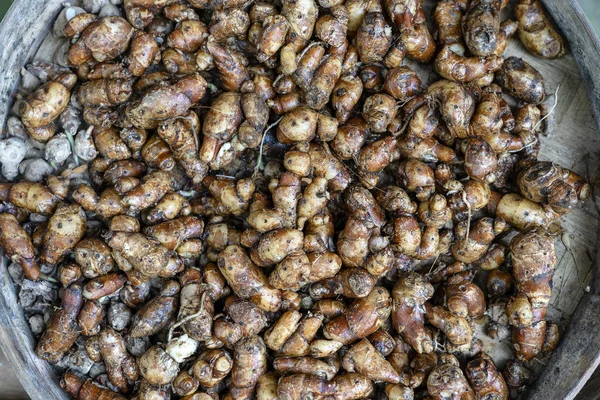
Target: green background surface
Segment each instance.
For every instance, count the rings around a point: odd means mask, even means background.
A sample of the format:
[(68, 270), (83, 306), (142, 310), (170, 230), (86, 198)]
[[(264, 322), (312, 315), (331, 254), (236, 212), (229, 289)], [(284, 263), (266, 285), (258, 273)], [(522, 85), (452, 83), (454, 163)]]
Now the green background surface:
[(12, 3), (12, 0), (0, 0), (0, 19), (3, 18), (3, 17), (8, 9)]

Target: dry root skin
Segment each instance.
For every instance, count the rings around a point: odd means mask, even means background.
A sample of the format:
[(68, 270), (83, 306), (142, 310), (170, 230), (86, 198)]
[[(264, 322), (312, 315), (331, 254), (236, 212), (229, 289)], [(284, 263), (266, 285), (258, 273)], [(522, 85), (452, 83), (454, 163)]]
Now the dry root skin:
[[(541, 352), (544, 344), (546, 332), (546, 311), (549, 304), (552, 290), (551, 285), (552, 278), (558, 261), (553, 241), (549, 235), (543, 230), (534, 230), (527, 233), (517, 235), (511, 242), (510, 250), (513, 261), (514, 274), (516, 287), (521, 299), (519, 303), (507, 308), (507, 315), (516, 312), (520, 316), (516, 324), (514, 317), (511, 324), (515, 325), (513, 332), (513, 340), (517, 359), (528, 361)], [(523, 319), (523, 315), (530, 316)]]
[(497, 71), (502, 65), (503, 59), (493, 55), (486, 57), (465, 57), (460, 55), (460, 50), (450, 45), (443, 48), (438, 54), (434, 64), (435, 71), (446, 79), (458, 82), (470, 82), (479, 79), (488, 74)]
[(507, 386), (503, 377), (497, 369), (492, 359), (487, 354), (482, 352), (469, 362), (466, 368), (465, 373), (470, 383), (478, 398), (482, 398), (495, 396), (499, 399), (508, 399), (509, 394)]
[(27, 279), (34, 280), (38, 280), (40, 276), (40, 271), (35, 259), (35, 252), (31, 238), (27, 232), (22, 227), (13, 214), (3, 213), (0, 216), (0, 244), (8, 256), (12, 261), (20, 264)]
[(266, 311), (275, 311), (279, 309), (281, 300), (281, 295), (280, 291), (269, 286), (266, 278), (262, 271), (256, 266), (248, 256), (245, 249), (238, 245), (230, 245), (219, 254), (218, 265), (221, 272), (229, 284), (233, 291), (237, 295), (243, 298), (248, 298), (258, 306)]
[(361, 299), (355, 300), (349, 308), (345, 310), (344, 314), (333, 319), (324, 326), (324, 336), (328, 339), (336, 340), (345, 344), (351, 343), (367, 336), (376, 331), (390, 315), (392, 306), (391, 298), (388, 291), (382, 287), (375, 287), (367, 297)]
[(36, 354), (43, 359), (53, 362), (57, 362), (70, 348), (75, 342), (80, 334), (76, 318), (83, 304), (82, 287), (77, 284), (73, 284), (65, 290), (60, 308), (55, 311), (48, 322), (47, 327), (36, 348)]
[(411, 273), (400, 279), (394, 287), (392, 294), (394, 304), (392, 312), (392, 321), (397, 332), (401, 334), (405, 341), (409, 344), (419, 353), (428, 353), (433, 351), (433, 346), (432, 339), (428, 331), (425, 327), (425, 302), (433, 296), (434, 290), (433, 286), (426, 281), (421, 275), (415, 273)]
[(464, 400), (473, 400), (478, 398), (468, 382), (458, 364), (458, 362), (454, 356), (446, 354), (447, 359), (434, 368), (427, 380), (427, 389), (430, 395), (433, 399), (440, 400), (447, 398), (454, 398)]
[(74, 373), (70, 372), (66, 372), (61, 379), (60, 386), (75, 399), (80, 400), (88, 400), (92, 399), (105, 400), (124, 400), (126, 398), (106, 388), (100, 386), (90, 379), (85, 380), (81, 378)]
[(536, 56), (551, 59), (559, 58), (565, 55), (567, 49), (564, 38), (557, 31), (547, 17), (542, 5), (539, 1), (533, 0), (522, 0), (515, 8), (515, 15), (519, 23), (519, 38), (528, 51)]
[(367, 339), (363, 339), (351, 347), (343, 358), (342, 367), (349, 372), (359, 372), (375, 382), (400, 383), (400, 376), (388, 361), (377, 350)]

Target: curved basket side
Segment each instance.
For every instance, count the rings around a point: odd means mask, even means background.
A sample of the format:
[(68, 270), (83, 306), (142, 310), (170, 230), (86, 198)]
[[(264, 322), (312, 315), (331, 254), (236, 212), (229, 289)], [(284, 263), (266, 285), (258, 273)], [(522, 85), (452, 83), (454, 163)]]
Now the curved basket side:
[[(38, 358), (34, 351), (35, 342), (28, 324), (17, 301), (17, 297), (13, 283), (8, 273), (6, 260), (2, 252), (0, 267), (0, 326), (0, 345), (22, 385), (33, 400), (43, 400), (47, 399), (66, 400), (70, 399), (59, 387), (56, 372), (50, 364)], [(62, 7), (62, 0), (15, 0), (13, 4), (0, 25), (0, 37), (3, 43), (0, 47), (0, 68), (2, 75), (0, 82), (0, 126), (3, 126), (13, 102), (12, 96), (16, 92), (20, 79), (20, 72), (26, 62), (31, 59), (49, 30), (53, 21)]]
[[(590, 287), (590, 292), (583, 295), (562, 340), (541, 375), (523, 397), (529, 400), (574, 399), (583, 387), (600, 363), (600, 306), (600, 253), (596, 253), (592, 268), (594, 273)], [(600, 41), (577, 2), (573, 0), (541, 0), (548, 10), (568, 41), (570, 48), (578, 65), (582, 80), (586, 82), (589, 98), (600, 133)]]

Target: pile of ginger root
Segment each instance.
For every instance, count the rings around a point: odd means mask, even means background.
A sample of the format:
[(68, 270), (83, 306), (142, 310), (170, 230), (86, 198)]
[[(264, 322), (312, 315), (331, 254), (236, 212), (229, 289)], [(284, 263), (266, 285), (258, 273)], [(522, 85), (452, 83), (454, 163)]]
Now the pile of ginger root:
[[(1, 146), (27, 143), (51, 156), (52, 168), (29, 181), (18, 164), (25, 156), (24, 150), (2, 165), (6, 181), (0, 184), (0, 244), (13, 264), (11, 275), (22, 284), (45, 282), (62, 288), (49, 319), (38, 322), (36, 355), (65, 369), (60, 385), (75, 399), (281, 399), (505, 399), (519, 395), (533, 380), (532, 363), (558, 346), (559, 328), (547, 318), (557, 257), (551, 226), (591, 195), (591, 187), (580, 175), (550, 161), (538, 160), (547, 92), (542, 75), (525, 60), (503, 55), (508, 43), (517, 36), (533, 56), (551, 59), (565, 55), (566, 45), (537, 0), (518, 0), (512, 19), (502, 20), (505, 0), (439, 0), (431, 16), (424, 13), (421, 0), (287, 0), (272, 2), (239, 0), (114, 0), (67, 4), (51, 33), (66, 40), (65, 64), (37, 63), (28, 67), (42, 83), (20, 98)], [(487, 321), (488, 341), (509, 341), (514, 358), (498, 368), (475, 329)], [(432, 66), (437, 78), (426, 84), (412, 65)]]

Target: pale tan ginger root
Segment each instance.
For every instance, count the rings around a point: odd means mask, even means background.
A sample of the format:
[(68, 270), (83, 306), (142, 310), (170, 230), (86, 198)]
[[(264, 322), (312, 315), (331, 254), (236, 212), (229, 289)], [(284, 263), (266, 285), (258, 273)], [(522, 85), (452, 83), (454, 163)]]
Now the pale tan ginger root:
[(360, 78), (356, 74), (350, 73), (346, 73), (341, 76), (336, 83), (331, 96), (331, 104), (335, 112), (335, 115), (339, 123), (344, 123), (349, 119), (352, 111), (360, 99), (363, 92), (363, 84)]
[(505, 61), (501, 69), (496, 74), (496, 82), (509, 94), (522, 101), (536, 105), (542, 103), (546, 98), (544, 80), (542, 75), (532, 66), (521, 58), (513, 57), (509, 57)]
[[(265, 62), (275, 55), (285, 43), (286, 36), (289, 28), (289, 25), (286, 18), (280, 15), (269, 15), (264, 20), (260, 26), (260, 30), (257, 35), (256, 42), (257, 53), (256, 57), (259, 62)], [(259, 24), (261, 22), (254, 22)]]
[(229, 393), (226, 397), (230, 397), (233, 399), (247, 399), (251, 398), (255, 390), (256, 384), (260, 376), (264, 374), (267, 370), (267, 349), (262, 339), (258, 336), (251, 336), (243, 339), (234, 346), (233, 367), (231, 373), (231, 385), (229, 389)]
[(376, 191), (375, 195), (377, 202), (383, 210), (393, 213), (408, 214), (414, 214), (417, 210), (417, 205), (402, 188), (393, 185), (382, 187), (382, 191)]
[(179, 306), (179, 300), (176, 296), (179, 292), (179, 284), (175, 281), (170, 281), (165, 284), (165, 289), (155, 297), (149, 301), (132, 317), (129, 332), (129, 336), (135, 338), (139, 337), (150, 336), (158, 332), (164, 328), (176, 314)]
[(262, 271), (255, 265), (247, 254), (245, 249), (238, 245), (230, 245), (219, 253), (218, 262), (219, 269), (229, 284), (234, 293), (240, 297), (249, 299), (263, 310), (268, 311), (275, 311), (280, 308), (281, 298), (281, 292), (277, 289), (272, 288), (267, 282), (267, 279)]
[(192, 395), (198, 391), (200, 383), (196, 378), (186, 371), (182, 371), (175, 379), (172, 383), (173, 392), (177, 395), (182, 397)]
[[(517, 360), (529, 361), (542, 351), (544, 343), (547, 325), (545, 320), (547, 308), (549, 304), (552, 290), (551, 285), (553, 275), (558, 261), (553, 239), (544, 230), (533, 230), (527, 233), (517, 235), (511, 242), (510, 247), (516, 288), (518, 293), (526, 298), (518, 311), (531, 313), (531, 319), (513, 327), (513, 339)], [(510, 314), (507, 306), (507, 314)]]
[(439, 111), (449, 130), (453, 137), (462, 138), (470, 136), (470, 122), (474, 112), (476, 103), (474, 97), (469, 88), (458, 83), (446, 80), (441, 80), (429, 86), (424, 92), (413, 99), (406, 104), (403, 109), (404, 115), (412, 115), (415, 111), (426, 103), (439, 104)]
[(344, 357), (342, 363), (342, 367), (349, 372), (357, 372), (366, 376), (370, 379), (376, 382), (400, 383), (400, 375), (384, 357), (377, 350), (367, 339), (362, 339), (361, 341), (353, 345), (348, 351)]
[(330, 143), (331, 149), (340, 160), (346, 160), (355, 159), (358, 153), (364, 145), (369, 134), (369, 128), (366, 122), (361, 117), (355, 117), (338, 127), (337, 133)]
[(466, 318), (457, 317), (442, 307), (440, 306), (431, 306), (428, 302), (426, 305), (426, 318), (429, 323), (442, 331), (450, 343), (457, 346), (469, 344), (472, 342), (473, 332)]
[(458, 261), (466, 263), (471, 263), (480, 259), (487, 251), (494, 238), (506, 229), (506, 222), (501, 218), (494, 219), (487, 217), (478, 220), (473, 223), (466, 221), (462, 221), (457, 224), (455, 228), (455, 233), (456, 239), (451, 248), (453, 257)]
[(327, 380), (333, 379), (339, 371), (340, 364), (338, 355), (336, 355), (323, 359), (317, 359), (309, 357), (278, 357), (273, 360), (273, 368), (278, 372), (282, 374), (290, 374), (301, 373), (314, 375)]
[(363, 187), (355, 186), (347, 191), (345, 197), (345, 208), (350, 216), (343, 230), (338, 237), (337, 245), (338, 253), (344, 264), (350, 267), (363, 266), (370, 252), (369, 247), (369, 240), (373, 234), (381, 228), (385, 222), (385, 215), (383, 211), (379, 206), (370, 192)]
[(250, 257), (255, 264), (260, 267), (268, 267), (276, 264), (284, 260), (288, 255), (296, 253), (303, 249), (304, 239), (303, 232), (296, 229), (283, 228), (271, 231), (263, 235), (258, 242), (252, 249), (250, 253)]
[(434, 290), (433, 286), (424, 279), (422, 275), (413, 272), (399, 279), (392, 291), (392, 296), (394, 303), (392, 311), (392, 319), (394, 327), (404, 340), (414, 348), (417, 353), (430, 353), (433, 349), (433, 343), (429, 332), (425, 327), (425, 302), (433, 296)]
[(70, 98), (70, 92), (76, 84), (77, 78), (74, 74), (65, 73), (46, 83), (31, 94), (23, 101), (19, 107), (19, 112), (22, 121), (30, 135), (34, 139), (41, 142), (47, 142), (54, 134), (54, 129), (52, 125), (68, 106)]
[(122, 232), (113, 232), (109, 234), (107, 243), (113, 251), (119, 253), (119, 257), (126, 261), (126, 266), (116, 260), (119, 268), (127, 272), (130, 279), (135, 279), (135, 283), (147, 281), (154, 277), (158, 276), (167, 266), (169, 262), (170, 254), (169, 250), (157, 241), (149, 238), (140, 233)]
[(517, 183), (520, 191), (527, 199), (542, 204), (546, 204), (554, 211), (559, 214), (563, 214), (567, 213), (575, 207), (579, 201), (585, 201), (591, 194), (591, 186), (582, 177), (567, 169), (559, 166), (551, 162), (545, 162), (537, 161), (519, 172), (517, 179)]
[(228, 178), (217, 178), (210, 176), (204, 179), (203, 183), (211, 193), (213, 197), (209, 198), (194, 199), (191, 204), (193, 213), (202, 216), (209, 216), (220, 215), (218, 216), (231, 215), (240, 216), (248, 210), (249, 204), (256, 188), (254, 182), (250, 179), (245, 179), (235, 180)]
[(543, 206), (526, 198), (519, 194), (510, 193), (503, 195), (499, 193), (492, 192), (487, 208), (490, 213), (505, 220), (508, 224), (518, 229), (525, 231), (537, 227), (546, 227), (552, 222), (561, 216), (548, 207)]
[(296, 222), (298, 229), (304, 229), (305, 223), (310, 219), (321, 213), (326, 209), (329, 198), (329, 194), (327, 190), (327, 179), (320, 177), (315, 177), (306, 188), (302, 194), (302, 196), (298, 202), (297, 211), (298, 217)]
[(194, 363), (192, 367), (192, 372), (195, 377), (203, 387), (210, 388), (214, 387), (227, 377), (234, 364), (232, 356), (225, 349), (214, 349), (203, 352)]
[(471, 53), (477, 56), (487, 56), (494, 53), (498, 45), (498, 41), (500, 33), (500, 13), (504, 5), (502, 0), (495, 0), (491, 1), (485, 0), (477, 0), (470, 2), (463, 19), (463, 31), (465, 42)]
[(166, 194), (156, 205), (156, 206), (149, 211), (145, 218), (149, 224), (154, 224), (174, 219), (178, 216), (188, 216), (191, 212), (191, 208), (187, 200), (182, 196), (175, 192), (171, 192)]
[(81, 310), (77, 318), (78, 323), (81, 329), (82, 336), (94, 336), (98, 334), (102, 327), (101, 325), (104, 320), (105, 315), (103, 307), (98, 301), (85, 300)]
[(432, 353), (422, 354), (417, 354), (410, 363), (411, 374), (409, 383), (411, 388), (416, 388), (420, 386), (425, 383), (427, 378), (431, 372), (436, 366), (438, 362), (438, 356), (433, 351)]
[(195, 73), (178, 79), (168, 85), (154, 86), (144, 92), (139, 99), (129, 102), (125, 110), (126, 117), (135, 127), (145, 129), (156, 129), (161, 122), (169, 119), (186, 115), (190, 107), (196, 103), (204, 96), (207, 84), (203, 77)]
[(394, 68), (389, 70), (385, 78), (384, 90), (396, 99), (400, 101), (407, 101), (419, 93), (422, 89), (422, 83), (417, 73), (407, 67), (401, 67)]
[(473, 138), (462, 142), (463, 147), (465, 171), (466, 171), (470, 178), (492, 184), (497, 179), (498, 162), (498, 158), (496, 153), (490, 145), (485, 140)]
[(76, 204), (72, 204), (60, 203), (48, 223), (48, 227), (44, 236), (42, 250), (40, 257), (40, 262), (44, 264), (55, 265), (59, 263), (66, 255), (72, 251), (77, 244), (83, 237), (86, 227), (86, 217), (82, 208)]
[(463, 11), (464, 11), (459, 3), (453, 0), (442, 0), (437, 3), (433, 16), (436, 27), (435, 35), (438, 43), (443, 46), (463, 43), (462, 24)]
[(277, 398), (283, 400), (299, 400), (318, 396), (323, 397), (328, 396), (332, 398), (335, 392), (336, 386), (334, 381), (327, 381), (314, 375), (306, 374), (296, 374), (294, 375), (288, 375), (281, 378), (280, 379), (277, 386)]
[(345, 344), (350, 344), (373, 333), (378, 330), (389, 316), (392, 310), (392, 301), (389, 293), (384, 287), (376, 286), (367, 297), (355, 300), (344, 312), (344, 314), (334, 318), (325, 325), (323, 332), (325, 337), (328, 339), (336, 340)]
[(393, 220), (392, 231), (391, 246), (394, 251), (422, 260), (429, 259), (439, 254), (440, 250), (440, 234), (437, 227), (433, 226), (426, 226), (421, 228), (417, 219), (411, 216), (401, 216)]
[(256, 389), (256, 400), (276, 400), (278, 399), (277, 395), (278, 381), (279, 378), (277, 374), (273, 372), (267, 372), (258, 379)]
[(339, 160), (333, 156), (329, 147), (326, 143), (321, 144), (309, 143), (309, 155), (315, 176), (323, 177), (328, 180), (328, 187), (331, 193), (336, 193), (345, 190), (350, 184), (352, 180), (352, 176), (349, 169)]
[(157, 240), (170, 251), (175, 251), (184, 242), (190, 239), (197, 238), (201, 236), (204, 230), (204, 222), (192, 216), (187, 216), (163, 222), (159, 224), (144, 228), (144, 234), (149, 237)]
[[(336, 253), (327, 251), (322, 253), (307, 253), (291, 254), (278, 264), (269, 276), (269, 284), (275, 288), (285, 290), (298, 290), (308, 284), (321, 281), (325, 279), (334, 277), (342, 267), (342, 263), (341, 259)], [(306, 240), (303, 245), (306, 247)]]
[(128, 206), (133, 210), (138, 211), (146, 209), (154, 205), (167, 193), (173, 189), (173, 177), (168, 172), (162, 171), (155, 171), (145, 176), (142, 180), (141, 184), (126, 194), (123, 198), (123, 203)]
[(89, 24), (80, 32), (69, 32), (65, 29), (65, 33), (71, 37), (70, 33), (76, 34), (80, 33), (79, 38), (71, 47), (68, 54), (68, 59), (71, 65), (78, 66), (93, 60), (100, 62), (109, 61), (124, 53), (128, 48), (135, 29), (129, 23), (126, 19), (114, 16), (107, 17), (103, 17)]
[(497, 369), (491, 357), (482, 352), (469, 362), (466, 367), (465, 374), (476, 394), (478, 398), (493, 397), (503, 400), (508, 400), (509, 392), (503, 376)]
[(257, 334), (267, 326), (267, 319), (264, 312), (250, 301), (233, 296), (229, 296), (225, 301), (225, 309), (227, 316), (227, 320), (223, 318), (216, 318), (214, 322), (213, 334), (216, 339), (220, 341), (231, 349), (237, 342), (243, 338)]
[[(108, 160), (112, 161), (125, 160), (129, 159), (132, 155), (131, 152), (125, 143), (120, 137), (117, 129), (113, 127), (103, 129), (97, 128), (94, 129), (93, 134), (94, 143), (99, 153)], [(108, 169), (108, 164), (106, 168)]]
[(299, 107), (286, 114), (279, 123), (277, 127), (277, 139), (284, 144), (291, 144), (297, 142), (309, 142), (315, 137), (317, 130), (317, 126), (319, 114), (315, 111), (306, 107)]
[(314, 314), (309, 313), (304, 317), (297, 311), (291, 310), (284, 313), (274, 325), (265, 332), (264, 336), (265, 344), (271, 349), (283, 355), (291, 357), (297, 357), (309, 355), (310, 350), (310, 344), (316, 335), (324, 319), (323, 315), (318, 313)]
[(176, 378), (179, 373), (179, 364), (164, 350), (158, 346), (153, 346), (140, 357), (138, 358), (137, 362), (141, 376), (152, 385), (166, 385), (172, 382)]
[(319, 214), (308, 220), (304, 230), (305, 234), (304, 239), (304, 252), (313, 253), (321, 254), (331, 252), (334, 248), (333, 238), (334, 232), (333, 216), (325, 209), (323, 213)]
[(12, 262), (18, 263), (21, 267), (27, 279), (35, 281), (40, 278), (40, 271), (35, 259), (35, 250), (31, 238), (21, 225), (14, 215), (6, 213), (0, 213), (0, 245)]
[[(269, 189), (272, 195), (273, 208), (266, 208), (262, 198), (255, 197), (247, 220), (249, 225), (261, 233), (283, 228), (295, 228), (298, 221), (298, 228), (302, 230), (304, 219), (299, 218), (298, 213), (298, 208), (301, 191), (301, 176), (292, 172), (282, 172), (278, 179), (273, 179), (269, 184)], [(312, 204), (310, 200), (316, 200), (313, 198), (307, 198), (302, 201), (302, 206), (303, 218), (310, 214), (314, 210), (309, 209)], [(322, 180), (317, 180), (310, 190), (305, 190), (309, 193), (314, 190), (327, 190), (322, 187), (323, 183)], [(324, 208), (322, 202), (328, 199), (317, 198), (317, 213), (320, 208)]]
[(515, 7), (515, 15), (519, 24), (519, 37), (521, 41), (530, 53), (539, 57), (550, 59), (560, 58), (566, 54), (566, 44), (564, 39), (561, 35), (555, 28), (547, 17), (544, 9), (541, 3), (535, 0), (521, 0)]
[(214, 314), (214, 301), (215, 301), (208, 290), (208, 287), (201, 282), (202, 277), (200, 271), (195, 269), (188, 269), (178, 278), (181, 284), (180, 305), (178, 316), (179, 321), (185, 321), (182, 326), (185, 333), (192, 339), (199, 341), (204, 341), (209, 339), (211, 335), (212, 322)]
[(58, 269), (57, 273), (58, 279), (64, 287), (66, 287), (73, 283), (78, 281), (81, 279), (82, 273), (81, 268), (76, 264), (62, 264)]
[(128, 57), (130, 63), (129, 64), (128, 69), (131, 74), (136, 77), (142, 76), (147, 69), (154, 64), (158, 63), (160, 56), (160, 48), (154, 37), (150, 34), (142, 31), (135, 31), (132, 37), (130, 49)]
[(89, 400), (93, 399), (102, 400), (125, 400), (126, 398), (108, 389), (101, 386), (90, 379), (84, 380), (72, 372), (65, 372), (60, 381), (60, 385), (73, 399), (80, 400)]
[(322, 110), (328, 102), (335, 86), (342, 73), (344, 59), (348, 46), (347, 41), (338, 47), (331, 47), (319, 67), (316, 71), (305, 94), (305, 100), (307, 105), (316, 110)]
[(435, 182), (433, 169), (423, 162), (413, 159), (409, 159), (401, 162), (398, 167), (398, 177), (401, 184), (408, 192), (414, 192), (416, 195), (418, 200), (423, 201), (428, 200), (435, 191)]
[(387, 384), (385, 387), (385, 392), (389, 400), (414, 400), (414, 393), (413, 389), (405, 386), (401, 384)]
[(445, 358), (430, 374), (427, 380), (427, 390), (430, 396), (436, 400), (442, 400), (450, 398), (464, 400), (474, 400), (478, 398), (465, 377), (455, 357), (449, 354), (444, 354)]
[(362, 268), (346, 268), (339, 272), (333, 277), (322, 280), (312, 284), (309, 290), (311, 297), (315, 299), (328, 298), (333, 298), (339, 295), (352, 299), (365, 297), (372, 291), (378, 279)]
[(110, 273), (92, 279), (85, 284), (83, 295), (87, 300), (98, 300), (103, 297), (107, 296), (116, 292), (122, 288), (126, 282), (126, 278), (120, 273)]
[(445, 290), (446, 294), (446, 303), (449, 311), (458, 317), (469, 317), (473, 319), (478, 319), (483, 317), (486, 310), (486, 305), (485, 296), (482, 290), (474, 283), (458, 274), (450, 277), (447, 281)]
[(509, 360), (506, 364), (502, 374), (504, 378), (512, 396), (516, 395), (524, 390), (525, 387), (533, 382), (533, 372), (522, 362), (515, 360)]
[(54, 211), (61, 198), (56, 195), (49, 187), (39, 183), (31, 182), (19, 182), (11, 185), (7, 198), (10, 203), (27, 211), (47, 215), (51, 215)]
[(433, 226), (440, 229), (452, 220), (453, 216), (453, 212), (450, 208), (446, 199), (442, 194), (436, 193), (429, 200), (421, 202), (418, 207), (418, 214), (419, 220), (428, 226)]
[(120, 79), (98, 79), (85, 82), (78, 91), (78, 98), (81, 104), (87, 107), (112, 107), (126, 102), (132, 94), (132, 89), (133, 81)]
[(158, 168), (164, 171), (170, 171), (175, 167), (176, 161), (172, 154), (168, 145), (158, 136), (154, 135), (149, 138), (144, 145), (141, 151), (142, 158), (149, 167), (154, 169)]
[(380, 133), (386, 131), (396, 116), (398, 107), (394, 98), (384, 93), (377, 93), (367, 98), (364, 103), (362, 115), (372, 131)]
[(222, 82), (223, 89), (236, 92), (240, 92), (249, 81), (249, 75), (243, 60), (243, 55), (225, 46), (218, 43), (214, 37), (209, 36), (202, 48), (204, 52), (212, 56), (214, 64), (217, 68)]
[(121, 335), (111, 328), (106, 328), (97, 335), (89, 339), (86, 343), (86, 350), (91, 359), (96, 362), (104, 361), (107, 371), (109, 381), (123, 393), (128, 393), (130, 386), (130, 382), (135, 382), (139, 376), (138, 366), (136, 365), (135, 358), (128, 353), (125, 345), (125, 341)]
[(80, 311), (83, 304), (82, 287), (78, 284), (74, 284), (65, 289), (62, 299), (61, 306), (55, 310), (47, 324), (46, 329), (38, 342), (36, 349), (36, 354), (43, 359), (52, 362), (58, 362), (80, 336), (79, 326), (76, 319)]
[(438, 54), (434, 63), (434, 70), (444, 78), (453, 81), (466, 83), (474, 81), (498, 70), (502, 66), (503, 59), (494, 55), (486, 57), (465, 57), (463, 45), (445, 45)]
[(302, 374), (289, 375), (281, 378), (278, 384), (278, 399), (283, 400), (298, 400), (315, 397), (315, 396), (337, 400), (356, 400), (369, 397), (373, 392), (374, 389), (371, 380), (365, 376), (358, 373), (347, 373), (336, 377), (331, 381), (327, 381), (314, 375)]

